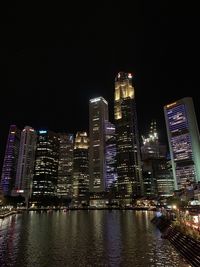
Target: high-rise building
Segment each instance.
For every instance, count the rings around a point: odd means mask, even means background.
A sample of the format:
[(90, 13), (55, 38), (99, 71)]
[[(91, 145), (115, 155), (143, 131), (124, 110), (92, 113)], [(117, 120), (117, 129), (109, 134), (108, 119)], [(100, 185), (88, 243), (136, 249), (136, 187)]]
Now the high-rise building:
[(143, 144), (141, 147), (141, 151), (142, 159), (143, 160), (146, 158), (165, 158), (166, 156), (167, 151), (166, 149), (166, 145), (164, 145), (160, 144), (158, 137), (157, 126), (156, 121), (153, 121), (151, 122), (150, 131), (147, 137), (142, 136)]
[(14, 187), (15, 183), (17, 168), (17, 164), (19, 152), (20, 138), (20, 131), (17, 127), (16, 125), (11, 125), (9, 131), (6, 148), (3, 165), (1, 179), (1, 184), (2, 190), (4, 195), (11, 195), (11, 193)]
[(143, 141), (143, 145), (141, 147), (142, 164), (143, 176), (143, 182), (144, 196), (149, 197), (164, 196), (168, 196), (172, 195), (174, 190), (174, 186), (172, 174), (170, 168), (168, 168), (168, 162), (166, 158), (167, 150), (165, 145), (160, 144), (156, 124), (155, 120), (151, 124), (150, 131), (147, 137), (142, 136)]
[(136, 109), (134, 88), (132, 84), (132, 75), (128, 73), (119, 72), (115, 80), (115, 98), (114, 109), (116, 132), (117, 160), (117, 167), (118, 183), (119, 197), (124, 199), (126, 198), (131, 199), (137, 196), (141, 195), (142, 189), (142, 177), (141, 164), (139, 142)]
[(174, 182), (171, 166), (171, 161), (166, 159), (161, 158), (153, 161), (153, 172), (156, 177), (156, 187), (157, 195), (162, 197), (166, 197), (173, 196), (175, 187)]
[(37, 136), (37, 142), (35, 158), (35, 162), (33, 182), (33, 189), (32, 193), (33, 199), (38, 199), (46, 197), (52, 197), (56, 196), (56, 192), (58, 173), (59, 146), (59, 142), (58, 135), (51, 131), (43, 130), (39, 130)]
[(68, 198), (72, 196), (72, 186), (73, 166), (73, 153), (74, 139), (73, 134), (61, 133), (59, 135), (59, 140), (60, 144), (59, 149), (59, 160), (58, 171), (57, 192), (57, 196), (63, 198)]
[(19, 193), (21, 194), (27, 199), (31, 196), (32, 192), (33, 172), (34, 172), (35, 152), (36, 147), (37, 135), (34, 129), (28, 126), (27, 126), (22, 130), (21, 135), (19, 154), (17, 169), (16, 179), (15, 184), (15, 189), (13, 193), (13, 194), (17, 194)]
[(108, 121), (105, 122), (106, 140), (105, 152), (106, 170), (106, 191), (108, 191), (113, 184), (117, 180), (116, 159), (116, 144), (115, 127), (113, 124)]
[(88, 157), (88, 153), (89, 141), (86, 132), (77, 132), (75, 140), (74, 148), (73, 167), (73, 196), (75, 201), (79, 204), (85, 204), (88, 202), (89, 184), (89, 176)]
[(105, 150), (105, 121), (108, 121), (108, 104), (106, 100), (102, 97), (98, 97), (90, 100), (89, 107), (89, 136), (90, 140), (89, 157), (89, 162), (90, 184), (90, 191), (95, 192), (100, 192), (105, 191), (106, 187), (106, 173)]
[(186, 97), (165, 106), (164, 109), (166, 125), (171, 159), (173, 175), (175, 183), (175, 189), (180, 189), (186, 187), (187, 183), (200, 181), (200, 143), (199, 132), (193, 103), (192, 98)]

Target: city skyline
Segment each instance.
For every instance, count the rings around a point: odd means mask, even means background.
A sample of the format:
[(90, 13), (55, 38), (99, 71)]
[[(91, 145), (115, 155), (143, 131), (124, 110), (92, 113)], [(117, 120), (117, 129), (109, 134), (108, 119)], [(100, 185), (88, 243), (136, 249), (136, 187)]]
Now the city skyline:
[(0, 139), (0, 266), (28, 267), (39, 266), (127, 266), (179, 266), (183, 267), (200, 266), (200, 97), (199, 68), (200, 50), (199, 29), (200, 19), (198, 3), (179, 1), (112, 1), (55, 1), (51, 3), (22, 2), (10, 3), (3, 11), (6, 15), (1, 24), (1, 38), (0, 61), (1, 70)]
[[(9, 8), (8, 17), (9, 23), (5, 22), (2, 38), (2, 46), (7, 48), (1, 50), (2, 59), (1, 64), (3, 68), (1, 83), (2, 92), (0, 110), (1, 132), (0, 148), (4, 152), (9, 125), (15, 124), (22, 128), (26, 125), (31, 125), (34, 129), (47, 128), (57, 132), (64, 131), (75, 133), (80, 130), (88, 130), (88, 103), (89, 99), (101, 96), (108, 100), (110, 120), (113, 123), (114, 89), (113, 81), (118, 72), (122, 71), (132, 73), (134, 86), (136, 91), (138, 120), (140, 135), (148, 133), (148, 126), (151, 120), (155, 119), (162, 130), (160, 136), (166, 140), (163, 106), (183, 97), (193, 97), (198, 123), (200, 119), (200, 102), (198, 95), (199, 84), (197, 63), (199, 58), (198, 19), (197, 8), (182, 4), (178, 6), (167, 3), (138, 3), (134, 0), (133, 8), (129, 8), (125, 5), (102, 4), (97, 7), (85, 3), (80, 5), (78, 9), (72, 4), (67, 8), (67, 15), (59, 6), (49, 7), (41, 7), (35, 13), (32, 6), (28, 14), (18, 6)], [(48, 24), (49, 14), (54, 14), (52, 22)], [(35, 18), (36, 13), (38, 24), (32, 24)], [(124, 36), (128, 36), (128, 40), (124, 41)], [(73, 111), (73, 119), (71, 115)]]
[[(147, 134), (148, 132), (148, 127), (151, 121), (153, 120), (157, 122), (158, 128), (157, 132), (160, 140), (163, 145), (166, 144), (168, 148), (168, 145), (167, 130), (165, 122), (165, 115), (163, 109), (163, 107), (167, 105), (165, 104), (162, 108), (161, 110), (163, 114), (163, 120), (159, 122), (159, 119), (156, 120), (154, 116), (154, 118), (150, 118), (146, 125), (143, 125), (143, 130), (142, 132), (140, 123), (138, 123), (139, 127), (138, 126), (139, 134), (139, 140), (140, 146), (142, 145), (143, 135)], [(4, 153), (6, 149), (6, 141), (9, 133), (4, 130), (2, 136), (4, 138), (0, 139), (5, 141), (4, 142), (0, 142), (0, 147), (2, 151), (2, 153), (0, 156), (0, 164), (1, 168), (3, 167)], [(52, 131), (52, 130), (57, 133), (61, 133), (70, 132), (68, 129), (64, 128), (60, 128), (59, 130), (55, 130), (47, 126), (41, 126), (35, 127), (31, 125), (32, 128), (37, 131), (43, 130), (46, 131)], [(81, 130), (86, 131), (89, 133), (89, 104), (88, 106), (88, 112), (87, 116), (88, 120), (86, 127), (85, 126), (82, 130), (81, 127), (78, 127), (79, 123), (76, 124), (76, 128), (77, 130), (72, 131), (74, 135), (79, 131)], [(109, 118), (111, 113), (113, 113), (113, 115), (111, 119), (111, 123), (115, 123), (114, 118), (114, 102), (113, 105), (109, 106), (109, 101), (108, 103), (107, 99), (105, 100), (108, 104), (108, 108)], [(22, 122), (20, 123), (13, 123), (9, 125), (7, 130), (9, 131), (10, 126), (15, 125), (13, 126), (17, 125), (17, 127), (20, 125), (19, 129), (22, 130), (26, 125), (26, 124)], [(200, 109), (196, 108), (194, 103), (194, 111), (196, 114), (197, 124), (199, 130), (198, 112)], [(170, 102), (174, 102), (180, 100), (178, 99), (174, 99)], [(102, 98), (102, 96), (97, 96), (97, 98)], [(192, 98), (192, 99), (195, 104), (195, 99)], [(88, 98), (88, 102), (87, 104), (91, 101)], [(137, 103), (136, 105), (136, 109), (138, 110)], [(30, 125), (28, 122), (27, 125), (29, 124)], [(169, 153), (169, 148), (168, 151)]]

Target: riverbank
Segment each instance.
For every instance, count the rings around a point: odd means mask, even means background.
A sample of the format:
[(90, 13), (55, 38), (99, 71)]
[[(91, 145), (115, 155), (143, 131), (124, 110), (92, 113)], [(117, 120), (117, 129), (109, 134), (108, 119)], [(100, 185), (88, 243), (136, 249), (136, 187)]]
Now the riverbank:
[(156, 209), (157, 208), (141, 207), (109, 207), (77, 207), (61, 208), (56, 208), (58, 207), (53, 208), (49, 208), (45, 207), (38, 208), (32, 207), (34, 208), (29, 208), (28, 211), (33, 211), (52, 210), (57, 211), (62, 210), (66, 211), (81, 210), (134, 210), (151, 211), (155, 211)]
[(155, 217), (152, 219), (152, 223), (156, 225), (161, 232), (162, 234), (162, 238), (164, 238), (170, 241), (170, 242), (182, 256), (186, 259), (188, 263), (195, 267), (199, 267), (200, 265), (200, 242), (189, 236), (181, 232), (180, 231), (177, 227), (173, 226), (172, 221), (171, 221), (163, 216), (159, 217)]
[(8, 211), (4, 213), (1, 213), (0, 215), (0, 219), (3, 219), (14, 214), (17, 214), (19, 212), (17, 211)]

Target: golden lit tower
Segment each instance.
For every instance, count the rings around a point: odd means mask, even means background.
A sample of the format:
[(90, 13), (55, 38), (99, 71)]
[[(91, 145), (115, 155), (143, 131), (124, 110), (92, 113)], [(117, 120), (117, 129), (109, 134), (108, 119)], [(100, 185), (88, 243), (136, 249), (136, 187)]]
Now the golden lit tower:
[(114, 110), (116, 130), (117, 159), (117, 167), (118, 183), (119, 197), (123, 199), (130, 199), (135, 197), (141, 195), (142, 189), (142, 179), (141, 164), (138, 133), (135, 101), (135, 97), (134, 88), (132, 84), (132, 74), (120, 72), (117, 76), (115, 80), (115, 101)]

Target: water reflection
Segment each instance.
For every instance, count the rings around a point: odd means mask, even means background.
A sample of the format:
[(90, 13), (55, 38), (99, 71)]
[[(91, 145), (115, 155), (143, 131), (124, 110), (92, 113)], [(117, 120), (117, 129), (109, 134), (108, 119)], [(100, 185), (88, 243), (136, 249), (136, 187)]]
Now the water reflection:
[(67, 266), (123, 266), (127, 267), (132, 266), (136, 267), (139, 266), (181, 266), (179, 267), (189, 266), (182, 260), (174, 249), (167, 241), (160, 238), (160, 232), (150, 223), (153, 213), (145, 211), (97, 211), (73, 211), (65, 213), (63, 212), (31, 212), (28, 214), (14, 216), (0, 221), (0, 266), (42, 267)]
[(10, 266), (14, 266), (18, 252), (18, 247), (20, 236), (21, 228), (20, 230), (21, 224), (16, 224), (16, 221), (19, 219), (17, 214), (12, 216), (4, 219), (0, 219), (0, 266), (2, 267), (7, 266), (5, 260), (5, 259), (9, 262)]

